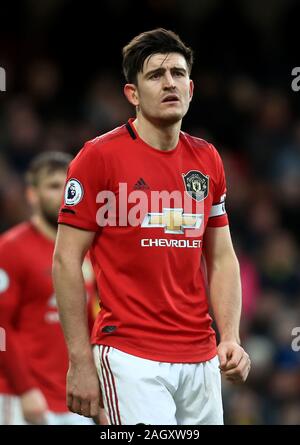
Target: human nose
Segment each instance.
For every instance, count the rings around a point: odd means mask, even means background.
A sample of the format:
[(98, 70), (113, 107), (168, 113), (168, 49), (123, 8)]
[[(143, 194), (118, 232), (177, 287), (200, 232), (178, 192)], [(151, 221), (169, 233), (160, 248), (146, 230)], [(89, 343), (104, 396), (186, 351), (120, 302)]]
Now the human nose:
[(174, 79), (171, 73), (167, 71), (165, 74), (164, 79), (164, 88), (167, 89), (174, 89), (175, 87)]

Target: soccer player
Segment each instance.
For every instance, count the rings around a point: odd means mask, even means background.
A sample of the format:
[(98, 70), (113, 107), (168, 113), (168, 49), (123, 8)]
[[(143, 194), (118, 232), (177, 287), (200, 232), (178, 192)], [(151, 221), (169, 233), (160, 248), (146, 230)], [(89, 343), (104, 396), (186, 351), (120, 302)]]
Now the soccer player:
[[(224, 202), (226, 191), (225, 178), (221, 158), (212, 144), (181, 131), (182, 120), (189, 108), (194, 86), (190, 76), (193, 59), (192, 52), (172, 30), (157, 29), (139, 34), (123, 50), (123, 69), (127, 82), (124, 88), (125, 97), (136, 108), (136, 116), (123, 125), (87, 143), (70, 165), (65, 192), (65, 199), (60, 212), (58, 235), (55, 249), (53, 271), (59, 309), (70, 357), (67, 385), (68, 406), (71, 411), (92, 416), (103, 402), (110, 424), (223, 424), (220, 370), (229, 381), (242, 382), (246, 380), (250, 367), (249, 356), (240, 345), (239, 326), (241, 307), (241, 289), (238, 263), (232, 244)], [(89, 248), (101, 296), (101, 310), (94, 326), (92, 339), (94, 358), (91, 353), (84, 309), (84, 288), (80, 262)], [(216, 335), (211, 326), (208, 297), (220, 335), (220, 343), (216, 346)], [(201, 263), (202, 254), (206, 261), (209, 295)]]
[[(68, 364), (67, 350), (59, 320), (51, 274), (52, 259), (57, 228), (57, 217), (66, 177), (67, 167), (71, 159), (69, 155), (58, 152), (45, 152), (34, 159), (27, 173), (27, 184), (26, 194), (33, 211), (31, 220), (18, 225), (1, 236), (0, 241), (0, 326), (6, 330), (6, 351), (0, 352), (0, 424), (73, 424), (92, 423), (92, 421), (69, 412), (66, 405), (65, 388), (65, 381)], [(85, 260), (84, 269), (87, 289), (92, 293), (94, 280), (91, 264)]]

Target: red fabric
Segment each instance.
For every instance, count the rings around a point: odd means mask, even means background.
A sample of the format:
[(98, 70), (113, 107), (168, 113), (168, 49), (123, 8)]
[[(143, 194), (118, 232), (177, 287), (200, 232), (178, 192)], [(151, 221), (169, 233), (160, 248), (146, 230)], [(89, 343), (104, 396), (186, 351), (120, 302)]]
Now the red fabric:
[[(200, 268), (203, 230), (208, 225), (218, 227), (228, 225), (227, 214), (209, 218), (212, 206), (221, 202), (226, 191), (225, 179), (222, 162), (215, 148), (204, 140), (192, 137), (182, 131), (177, 147), (170, 151), (161, 151), (149, 146), (139, 138), (130, 120), (130, 130), (125, 125), (86, 143), (69, 167), (65, 198), (59, 217), (59, 222), (96, 232), (96, 237), (90, 252), (101, 297), (101, 310), (94, 325), (92, 343), (112, 346), (131, 354), (153, 360), (171, 362), (196, 362), (208, 360), (216, 354), (215, 334), (211, 326), (204, 280)], [(199, 215), (203, 218), (201, 231), (186, 230), (181, 234), (167, 233), (164, 227), (142, 227), (141, 223), (148, 212), (163, 212), (166, 207), (161, 200), (157, 209), (151, 206), (150, 191), (179, 191), (191, 206), (191, 213)], [(149, 205), (141, 210), (141, 220), (136, 227), (119, 224), (121, 215), (119, 209), (121, 198), (119, 194), (119, 183), (125, 183), (127, 188), (126, 195), (140, 187), (147, 195)], [(199, 172), (208, 178), (208, 195), (201, 203), (201, 210), (196, 209), (196, 200), (188, 196), (183, 176), (192, 171)], [(99, 227), (97, 220), (102, 207), (98, 193), (104, 190), (113, 191), (116, 196), (116, 226)], [(71, 178), (81, 185), (75, 204), (69, 199)], [(136, 202), (127, 204), (126, 216), (132, 211)], [(171, 202), (170, 209), (182, 206), (186, 213), (186, 207)], [(102, 332), (106, 326), (115, 327), (111, 332)]]
[(0, 284), (0, 325), (6, 329), (7, 347), (6, 352), (0, 352), (0, 394), (20, 394), (31, 388), (39, 388), (45, 396), (51, 411), (58, 412), (67, 412), (65, 385), (68, 362), (67, 350), (59, 321), (51, 274), (54, 242), (46, 238), (30, 223), (23, 223), (8, 231), (0, 238), (0, 273), (2, 277)]

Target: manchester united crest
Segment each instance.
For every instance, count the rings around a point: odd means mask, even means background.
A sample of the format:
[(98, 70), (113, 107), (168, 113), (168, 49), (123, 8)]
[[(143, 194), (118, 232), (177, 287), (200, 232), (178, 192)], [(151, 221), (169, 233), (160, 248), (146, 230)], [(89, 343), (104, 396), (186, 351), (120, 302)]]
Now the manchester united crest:
[(203, 200), (208, 196), (209, 186), (209, 176), (205, 175), (199, 171), (194, 170), (182, 175), (187, 193), (194, 199), (199, 202)]

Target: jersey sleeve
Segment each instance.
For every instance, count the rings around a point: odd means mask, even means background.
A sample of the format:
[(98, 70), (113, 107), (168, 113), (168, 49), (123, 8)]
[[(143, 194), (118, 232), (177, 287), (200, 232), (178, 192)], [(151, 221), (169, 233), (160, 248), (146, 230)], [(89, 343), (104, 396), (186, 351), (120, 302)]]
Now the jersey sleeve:
[(211, 148), (212, 148), (215, 161), (216, 174), (214, 188), (213, 199), (213, 203), (210, 212), (208, 222), (208, 227), (222, 227), (228, 225), (228, 218), (225, 207), (225, 200), (227, 191), (226, 184), (224, 168), (222, 160), (218, 152), (212, 144), (210, 144)]
[(101, 151), (95, 142), (87, 142), (82, 149), (70, 164), (68, 170), (63, 200), (61, 208), (59, 213), (58, 222), (80, 228), (97, 232), (99, 229), (97, 222), (97, 212), (99, 205), (96, 201), (99, 192), (106, 189), (105, 182), (105, 169), (104, 162), (101, 155)]
[(16, 322), (22, 309), (22, 283), (25, 278), (21, 266), (21, 259), (16, 249), (7, 242), (0, 242), (0, 325), (5, 331), (5, 351), (0, 352), (0, 366), (10, 384), (17, 395), (19, 395), (37, 386), (35, 380), (31, 374), (26, 356), (22, 347), (22, 338), (18, 332)]

